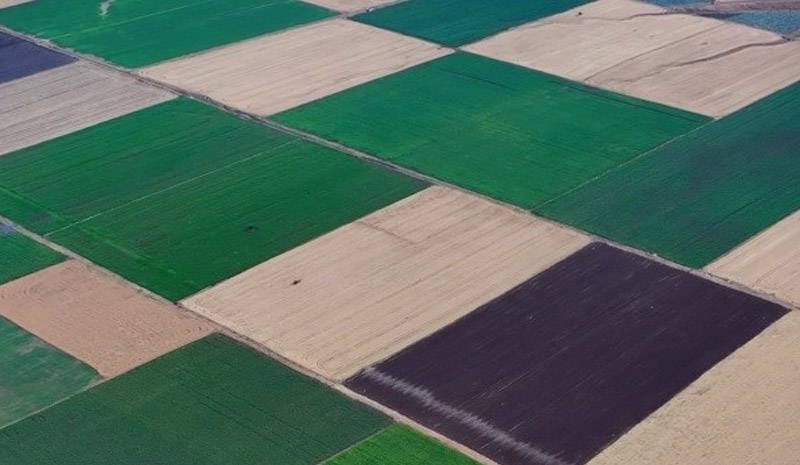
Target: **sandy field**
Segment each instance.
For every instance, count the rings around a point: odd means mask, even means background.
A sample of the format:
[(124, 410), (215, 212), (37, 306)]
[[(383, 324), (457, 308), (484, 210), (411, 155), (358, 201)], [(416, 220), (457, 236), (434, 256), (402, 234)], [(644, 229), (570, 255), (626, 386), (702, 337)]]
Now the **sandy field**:
[(0, 85), (0, 146), (0, 155), (72, 132), (173, 98), (171, 94), (139, 83), (132, 79), (100, 69), (90, 64), (77, 62)]
[(386, 5), (394, 3), (398, 3), (398, 0), (304, 0), (310, 3), (314, 4), (337, 11), (348, 13), (364, 10), (374, 7)]
[(27, 3), (34, 0), (0, 0), (0, 8), (4, 8), (21, 4), (26, 3)]
[(467, 50), (653, 101), (716, 117), (728, 114), (800, 79), (800, 42), (786, 42), (778, 34), (746, 26), (693, 15), (660, 14), (667, 11), (659, 7), (627, 0), (600, 0), (552, 17), (520, 27), (470, 46)]
[(800, 418), (796, 415), (800, 408), (800, 357), (800, 312), (791, 312), (707, 373), (688, 388), (625, 435), (589, 463), (589, 465), (668, 465), (681, 464), (704, 465), (751, 465), (756, 464), (795, 465), (800, 454)]
[(77, 261), (70, 260), (0, 286), (0, 314), (38, 337), (94, 367), (104, 377), (114, 376), (210, 333), (212, 329), (208, 323), (183, 313), (171, 306), (157, 301), (126, 286), (112, 278)]
[(773, 295), (800, 306), (800, 210), (761, 233), (726, 255), (706, 267), (707, 272)]
[(344, 19), (334, 19), (247, 41), (208, 52), (142, 69), (143, 75), (210, 97), (223, 103), (248, 112), (263, 115), (273, 114), (355, 86), (441, 56), (449, 52), (436, 45)]
[(186, 306), (333, 380), (342, 380), (364, 367), (377, 362), (448, 324), (589, 243), (587, 238), (468, 194), (442, 187), (432, 187), (264, 263), (184, 301)]

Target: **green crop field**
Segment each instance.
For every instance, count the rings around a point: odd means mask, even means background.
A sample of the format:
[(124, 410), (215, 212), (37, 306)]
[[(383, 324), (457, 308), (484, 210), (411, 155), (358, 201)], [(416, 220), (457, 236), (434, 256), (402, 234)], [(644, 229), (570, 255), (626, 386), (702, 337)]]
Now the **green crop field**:
[[(0, 428), (30, 415), (83, 389), (92, 383), (97, 377), (96, 372), (90, 367), (38, 339), (0, 316)], [(5, 465), (7, 457), (3, 448), (0, 444), (0, 463)]]
[(323, 465), (480, 465), (476, 461), (451, 449), (436, 441), (421, 434), (406, 426), (400, 425), (393, 425), (325, 462)]
[(380, 27), (419, 37), (449, 46), (460, 46), (513, 27), (567, 10), (588, 2), (587, 0), (533, 1), (507, 0), (411, 0), (355, 16), (357, 20)]
[(470, 54), (457, 53), (274, 116), (277, 121), (338, 141), (376, 156), (507, 202), (531, 209), (632, 158), (708, 121), (706, 117), (585, 86), (556, 77)]
[(30, 3), (0, 10), (0, 23), (16, 30), (49, 39), (59, 45), (94, 55), (127, 67), (138, 67), (332, 16), (331, 12), (313, 5), (295, 0), (208, 0), (191, 2), (184, 0), (118, 0), (110, 2), (100, 2), (93, 0), (73, 0), (65, 9), (64, 0), (37, 0)]
[(168, 354), (0, 431), (0, 463), (7, 465), (169, 464), (176, 465), (312, 465), (330, 457), (385, 427), (390, 422), (387, 418), (315, 381), (291, 370), (253, 350), (220, 335), (212, 335)]
[(163, 296), (177, 300), (424, 188), (424, 183), (318, 145), (302, 141), (190, 100), (175, 100), (0, 158), (0, 213)]
[(63, 261), (64, 257), (60, 254), (28, 238), (0, 222), (0, 284), (10, 281), (49, 266)]

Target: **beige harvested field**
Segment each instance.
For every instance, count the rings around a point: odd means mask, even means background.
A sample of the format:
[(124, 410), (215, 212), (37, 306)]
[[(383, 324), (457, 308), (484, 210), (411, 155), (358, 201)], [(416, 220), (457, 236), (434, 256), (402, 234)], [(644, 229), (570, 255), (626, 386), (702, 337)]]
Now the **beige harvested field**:
[(711, 264), (706, 268), (710, 273), (776, 296), (800, 307), (800, 211), (798, 211)]
[(334, 380), (341, 380), (423, 338), (569, 255), (590, 241), (583, 236), (468, 194), (442, 187), (432, 187), (262, 264), (184, 301), (186, 306), (260, 343), (293, 361)]
[(160, 64), (141, 70), (143, 75), (207, 96), (235, 108), (259, 115), (270, 115), (329, 95), (438, 57), (448, 53), (446, 49), (420, 40), (343, 19), (333, 19), (246, 41), (189, 57)]
[(628, 0), (599, 0), (561, 14), (519, 27), (467, 47), (469, 51), (584, 82), (600, 87), (712, 116), (724, 116), (800, 79), (800, 42), (789, 42), (774, 33), (738, 24), (687, 14), (660, 14), (667, 11), (659, 7)]
[(32, 75), (0, 85), (0, 155), (75, 131), (174, 98), (171, 94), (142, 84), (131, 78), (107, 71), (86, 63), (78, 62)]
[(170, 305), (157, 301), (136, 291), (113, 278), (74, 260), (69, 260), (0, 286), (0, 314), (42, 339), (92, 366), (103, 376), (114, 376), (210, 333), (213, 326)]
[(332, 10), (349, 13), (394, 3), (398, 3), (398, 0), (305, 0), (306, 2), (318, 5)]
[(25, 3), (27, 3), (34, 0), (0, 0), (0, 9)]
[(791, 312), (718, 365), (592, 460), (588, 465), (671, 465), (680, 464), (703, 465), (797, 465), (800, 454), (800, 367), (800, 312)]

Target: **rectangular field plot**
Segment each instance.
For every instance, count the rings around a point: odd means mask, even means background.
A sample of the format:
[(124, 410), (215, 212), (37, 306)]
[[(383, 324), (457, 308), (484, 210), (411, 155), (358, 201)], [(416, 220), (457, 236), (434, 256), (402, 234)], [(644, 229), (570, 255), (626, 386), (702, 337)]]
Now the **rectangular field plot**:
[(360, 10), (365, 10), (369, 8), (378, 7), (391, 3), (397, 2), (399, 0), (304, 0), (308, 3), (314, 4), (337, 11), (349, 13), (356, 12)]
[(0, 134), (0, 155), (75, 131), (173, 98), (171, 94), (140, 83), (121, 74), (103, 70), (96, 66), (84, 63), (74, 63), (0, 85)]
[(19, 233), (4, 223), (0, 222), (0, 285), (28, 274), (63, 261), (64, 257), (51, 249)]
[(210, 333), (211, 325), (172, 306), (155, 300), (131, 288), (109, 276), (74, 260), (71, 260), (0, 286), (0, 314), (40, 338), (92, 366), (103, 376), (114, 376)]
[(125, 67), (138, 67), (268, 33), (331, 16), (333, 13), (319, 7), (296, 0), (209, 0), (197, 2), (185, 0), (120, 0), (105, 2), (82, 0), (71, 2), (67, 6), (63, 0), (37, 0), (12, 8), (0, 9), (0, 23), (15, 30), (48, 39), (61, 46), (96, 56)]
[(449, 46), (460, 46), (515, 26), (560, 12), (587, 2), (587, 0), (540, 1), (499, 0), (411, 0), (355, 16), (357, 20), (402, 33), (419, 37)]
[(377, 366), (368, 367), (346, 385), (505, 465), (563, 465), (584, 463), (623, 433), (648, 416), (717, 363), (786, 313), (782, 307), (603, 244), (593, 244)]
[(800, 455), (800, 419), (797, 414), (800, 409), (800, 358), (800, 312), (791, 312), (711, 370), (647, 419), (634, 428), (589, 463), (593, 465), (663, 465), (686, 464), (698, 465), (745, 464), (795, 465)]
[(340, 380), (368, 365), (379, 361), (446, 325), (577, 250), (588, 242), (586, 238), (474, 196), (443, 187), (433, 187), (394, 204), (247, 271), (184, 301), (186, 306), (329, 378)]
[(553, 76), (470, 54), (456, 53), (274, 116), (277, 121), (332, 139), (382, 158), (510, 203), (530, 209), (594, 177), (707, 121), (706, 117), (590, 88)]
[(751, 237), (800, 208), (800, 159), (797, 148), (800, 144), (800, 84), (795, 84), (742, 110), (673, 141), (617, 170), (612, 171), (543, 207), (541, 213), (558, 220), (639, 248), (654, 252), (671, 260), (693, 267), (702, 267)]
[(247, 112), (263, 115), (279, 112), (398, 71), (448, 53), (445, 49), (429, 43), (344, 19), (334, 19), (243, 42), (186, 58), (172, 61), (140, 70), (143, 75), (210, 97), (225, 104)]
[(743, 244), (726, 255), (707, 266), (706, 270), (713, 274), (747, 286), (776, 296), (800, 307), (800, 210)]
[(440, 443), (421, 434), (406, 426), (398, 425), (393, 425), (326, 461), (321, 465), (480, 465), (479, 463), (463, 455), (448, 448)]
[[(90, 385), (96, 378), (96, 373), (89, 367), (52, 347), (11, 323), (0, 317), (0, 429), (54, 403), (70, 396)], [(7, 458), (4, 447), (0, 444), (0, 462), (5, 463)]]
[[(75, 59), (63, 54), (56, 52), (4, 33), (0, 31), (0, 84), (71, 63), (75, 61)], [(5, 101), (5, 92), (3, 92), (4, 97)]]
[(628, 0), (600, 0), (555, 16), (525, 25), (468, 47), (473, 52), (653, 101), (712, 116), (721, 116), (735, 111), (800, 79), (800, 42), (788, 41), (771, 32), (688, 14), (668, 14), (664, 8)]
[(292, 371), (256, 352), (220, 335), (212, 335), (168, 354), (123, 375), (108, 381), (36, 415), (0, 431), (0, 453), (4, 465), (168, 464), (173, 465), (314, 465), (368, 437), (388, 424), (388, 419), (317, 382)]
[(0, 157), (0, 213), (38, 232), (117, 273), (168, 298), (179, 299), (424, 188), (422, 183), (320, 146), (301, 141), (190, 100), (176, 99), (39, 145)]

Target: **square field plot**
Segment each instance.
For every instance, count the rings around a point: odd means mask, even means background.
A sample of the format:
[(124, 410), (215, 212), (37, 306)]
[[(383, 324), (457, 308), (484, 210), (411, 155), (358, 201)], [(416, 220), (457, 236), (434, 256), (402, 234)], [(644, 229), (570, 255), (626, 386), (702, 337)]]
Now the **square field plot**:
[(424, 188), (422, 183), (323, 147), (293, 138), (188, 99), (175, 99), (27, 149), (0, 156), (0, 213), (125, 277), (168, 298), (177, 300)]
[(124, 465), (161, 464), (182, 465), (315, 465), (373, 434), (387, 425), (388, 419), (321, 384), (292, 371), (256, 352), (220, 335), (212, 335), (168, 354), (121, 376), (108, 381), (36, 415), (0, 431), (0, 453), (4, 465)]
[(403, 2), (356, 16), (357, 20), (383, 28), (426, 39), (449, 46), (460, 46), (518, 25), (554, 14), (582, 4), (589, 0), (537, 1), (503, 0), (409, 0)]
[(706, 117), (591, 88), (559, 78), (475, 55), (456, 53), (277, 115), (276, 120), (345, 144), (393, 162), (510, 203), (531, 209), (632, 158), (706, 122)]
[[(0, 429), (10, 424), (66, 398), (84, 389), (96, 380), (96, 373), (89, 367), (54, 348), (13, 324), (0, 317)], [(5, 465), (7, 457), (4, 448), (0, 445), (0, 461)]]
[[(71, 63), (75, 61), (75, 59), (63, 54), (44, 48), (22, 39), (0, 32), (0, 84)], [(5, 92), (3, 92), (4, 97), (5, 101)]]
[(9, 226), (0, 221), (0, 285), (41, 269), (63, 261), (64, 257), (57, 252), (19, 233)]
[(294, 0), (209, 0), (205, 1), (173, 0), (120, 0), (105, 2), (82, 0), (71, 2), (67, 6), (63, 0), (37, 0), (11, 8), (0, 9), (0, 24), (16, 30), (51, 40), (58, 45), (96, 56), (125, 67), (138, 67), (268, 33), (331, 16), (333, 13), (314, 5)]
[(638, 248), (654, 252), (668, 259), (693, 267), (702, 267), (756, 234), (800, 208), (800, 156), (800, 82), (768, 97), (742, 110), (674, 140), (617, 170), (610, 172), (543, 207), (541, 213), (558, 220)]
[(211, 333), (211, 325), (172, 306), (155, 300), (133, 289), (114, 278), (77, 261), (71, 260), (0, 286), (0, 314), (40, 338), (92, 366), (103, 376), (115, 376), (180, 346)]
[(603, 244), (594, 243), (449, 326), (377, 366), (369, 367), (347, 382), (348, 386), (505, 465), (560, 465), (584, 463), (612, 441), (654, 411), (720, 361), (787, 312), (776, 305)]
[(159, 64), (141, 71), (143, 75), (210, 97), (225, 104), (247, 112), (263, 115), (279, 112), (296, 106), (395, 72), (449, 53), (446, 49), (420, 40), (343, 19), (334, 19), (247, 41), (190, 57)]
[(473, 52), (653, 101), (712, 116), (728, 114), (800, 79), (800, 42), (788, 41), (773, 33), (745, 26), (687, 14), (670, 14), (663, 8), (629, 0), (600, 0), (555, 16), (525, 25), (468, 47)]
[(377, 362), (448, 324), (582, 247), (589, 239), (471, 195), (441, 187), (432, 187), (262, 264), (184, 301), (186, 306), (312, 370), (336, 380), (348, 377), (367, 365)]
[(171, 94), (140, 83), (132, 78), (82, 62), (70, 64), (0, 85), (0, 140), (0, 155), (51, 139), (173, 98)]
[(687, 464), (697, 465), (746, 464), (796, 465), (800, 452), (800, 419), (797, 414), (800, 409), (800, 360), (797, 355), (800, 351), (800, 312), (791, 312), (722, 362), (592, 460), (590, 465), (664, 465)]

